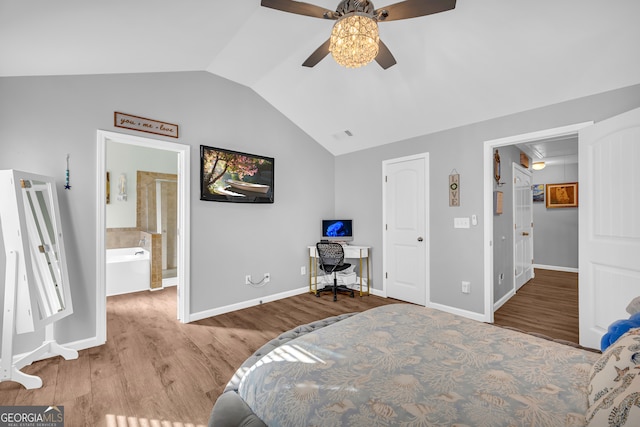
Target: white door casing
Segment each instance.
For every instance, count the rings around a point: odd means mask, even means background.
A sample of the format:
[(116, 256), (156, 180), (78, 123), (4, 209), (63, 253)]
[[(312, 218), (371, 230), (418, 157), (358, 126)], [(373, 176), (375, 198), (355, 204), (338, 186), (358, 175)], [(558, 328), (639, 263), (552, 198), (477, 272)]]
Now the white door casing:
[(534, 276), (533, 271), (533, 205), (531, 184), (532, 186), (531, 172), (513, 162), (513, 214), (514, 232), (513, 239), (514, 261), (514, 292), (519, 289)]
[(189, 223), (190, 213), (190, 146), (166, 141), (107, 131), (97, 130), (97, 165), (96, 210), (97, 214), (96, 227), (97, 254), (96, 267), (96, 335), (93, 346), (104, 344), (106, 340), (106, 256), (106, 211), (105, 207), (106, 191), (106, 145), (109, 140), (133, 145), (176, 152), (178, 165), (178, 192), (177, 196), (178, 210), (178, 291), (177, 318), (184, 323), (191, 322), (190, 303), (190, 271), (189, 267), (190, 251), (190, 227)]
[(551, 138), (555, 138), (578, 134), (579, 130), (592, 125), (594, 122), (584, 122), (517, 135), (492, 140), (484, 141), (483, 153), (484, 169), (483, 177), (484, 199), (484, 255), (484, 312), (483, 321), (493, 323), (494, 315), (493, 250), (493, 188), (494, 184), (493, 161), (495, 148), (534, 141)]
[(426, 306), (429, 300), (429, 277), (428, 272), (429, 256), (428, 213), (428, 153), (391, 160), (383, 162), (383, 254), (384, 286), (386, 296)]
[(630, 317), (625, 309), (629, 302), (640, 294), (640, 172), (637, 167), (640, 160), (640, 109), (636, 109), (598, 123), (579, 132), (579, 285), (580, 345), (600, 349), (600, 340), (612, 322)]

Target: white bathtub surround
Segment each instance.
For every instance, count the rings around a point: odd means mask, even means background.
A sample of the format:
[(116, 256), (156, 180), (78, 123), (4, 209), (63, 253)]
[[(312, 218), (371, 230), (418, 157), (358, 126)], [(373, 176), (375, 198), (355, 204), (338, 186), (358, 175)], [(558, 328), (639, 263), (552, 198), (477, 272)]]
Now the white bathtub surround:
[(107, 296), (136, 292), (150, 289), (150, 252), (144, 248), (138, 247), (132, 247), (130, 248), (106, 249), (106, 290)]

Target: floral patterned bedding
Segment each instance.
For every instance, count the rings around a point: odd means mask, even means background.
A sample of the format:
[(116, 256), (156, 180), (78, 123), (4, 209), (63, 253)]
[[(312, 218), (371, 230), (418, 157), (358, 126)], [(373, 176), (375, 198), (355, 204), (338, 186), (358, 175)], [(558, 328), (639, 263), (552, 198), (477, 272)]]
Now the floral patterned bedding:
[(436, 310), (405, 304), (393, 304), (369, 310), (299, 337), (275, 349), (254, 364), (242, 378), (237, 392), (254, 413), (269, 426), (454, 426), (585, 426), (589, 370), (599, 355), (514, 331), (500, 328)]

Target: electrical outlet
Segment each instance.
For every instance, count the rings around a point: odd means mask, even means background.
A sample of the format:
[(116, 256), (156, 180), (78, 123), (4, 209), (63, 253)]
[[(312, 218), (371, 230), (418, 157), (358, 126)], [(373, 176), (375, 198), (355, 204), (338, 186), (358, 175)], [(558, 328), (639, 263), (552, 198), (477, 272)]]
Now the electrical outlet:
[(264, 282), (265, 284), (270, 282), (270, 273), (264, 273)]
[(469, 294), (470, 292), (470, 282), (466, 281), (462, 281), (462, 293)]
[(251, 283), (251, 275), (246, 275), (245, 278), (245, 283), (246, 285), (250, 285)]
[(303, 266), (300, 269), (300, 274), (302, 275), (306, 275), (306, 268), (307, 267)]

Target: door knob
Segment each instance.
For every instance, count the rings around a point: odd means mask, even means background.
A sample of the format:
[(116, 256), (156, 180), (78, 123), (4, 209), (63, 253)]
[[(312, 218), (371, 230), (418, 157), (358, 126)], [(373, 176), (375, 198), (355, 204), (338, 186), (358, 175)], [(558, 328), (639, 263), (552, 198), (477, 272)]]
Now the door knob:
[(524, 236), (528, 236), (530, 234), (527, 232), (522, 232), (523, 237)]
[(417, 241), (422, 242), (423, 240), (423, 238), (422, 237), (418, 237), (417, 240)]

